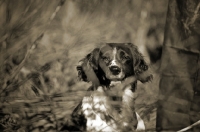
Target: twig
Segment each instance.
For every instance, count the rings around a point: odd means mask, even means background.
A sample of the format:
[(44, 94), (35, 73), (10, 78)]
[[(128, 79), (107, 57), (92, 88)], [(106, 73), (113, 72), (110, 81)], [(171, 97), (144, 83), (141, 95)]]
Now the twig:
[(189, 126), (178, 131), (176, 132), (183, 132), (188, 130), (194, 127), (195, 126), (199, 125), (200, 124), (200, 120), (196, 122)]
[(190, 23), (188, 23), (189, 25), (193, 24), (196, 20), (198, 16), (198, 12), (200, 8), (200, 3), (198, 3), (198, 4), (195, 11), (194, 12), (193, 18), (192, 16)]
[(199, 2), (194, 12), (194, 14), (192, 18), (191, 19), (187, 18), (185, 21), (184, 23), (183, 21), (183, 24), (185, 28), (188, 32), (190, 35), (191, 32), (189, 28), (191, 26), (192, 26), (198, 17), (199, 16), (198, 12), (200, 8), (200, 2)]
[(59, 11), (61, 7), (65, 2), (65, 0), (60, 0), (60, 2), (53, 13), (49, 19), (50, 20), (49, 23), (50, 25), (51, 22), (55, 17), (58, 11)]

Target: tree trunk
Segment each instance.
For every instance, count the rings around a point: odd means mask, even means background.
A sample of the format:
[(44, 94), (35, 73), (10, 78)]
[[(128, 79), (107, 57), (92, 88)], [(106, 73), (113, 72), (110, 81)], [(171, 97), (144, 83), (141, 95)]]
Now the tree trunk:
[[(160, 94), (158, 103), (157, 116), (157, 122), (156, 126), (158, 131), (162, 131), (167, 130), (176, 131), (188, 126), (197, 121), (200, 120), (200, 114), (197, 113), (200, 112), (200, 47), (200, 15), (199, 17), (200, 9), (200, 0), (169, 0), (164, 42), (161, 63), (161, 69), (162, 73), (160, 83)], [(200, 130), (200, 128), (195, 127), (191, 130)]]

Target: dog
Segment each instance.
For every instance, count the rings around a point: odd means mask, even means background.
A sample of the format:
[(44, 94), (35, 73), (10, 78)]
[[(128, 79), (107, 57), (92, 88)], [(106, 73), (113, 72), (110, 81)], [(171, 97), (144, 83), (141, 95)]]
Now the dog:
[(148, 70), (148, 66), (145, 61), (143, 56), (138, 50), (136, 46), (131, 43), (107, 43), (100, 47), (101, 48), (96, 48), (84, 58), (80, 60), (77, 67), (78, 75), (79, 79), (86, 82), (91, 82), (92, 86), (88, 90), (86, 95), (78, 106), (74, 110), (71, 116), (71, 118), (67, 123), (61, 130), (62, 131), (66, 130), (71, 131), (124, 131), (145, 130), (145, 126), (143, 121), (135, 110), (134, 105), (135, 96), (134, 93), (136, 89), (137, 85), (137, 79), (143, 83), (153, 80), (153, 76), (147, 72)]

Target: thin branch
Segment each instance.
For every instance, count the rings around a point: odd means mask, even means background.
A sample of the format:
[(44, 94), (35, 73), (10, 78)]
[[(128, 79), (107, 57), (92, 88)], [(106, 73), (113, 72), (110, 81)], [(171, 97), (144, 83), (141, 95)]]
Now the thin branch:
[(178, 131), (176, 132), (183, 132), (188, 130), (194, 127), (195, 126), (199, 125), (200, 124), (200, 120), (196, 122), (189, 126)]
[(184, 21), (186, 22), (183, 22), (184, 27), (190, 35), (191, 32), (189, 27), (191, 27), (195, 22), (199, 15), (198, 13), (200, 8), (200, 2), (199, 2), (195, 10), (192, 18), (190, 19), (188, 18)]
[(193, 17), (192, 17), (190, 22), (188, 23), (189, 25), (194, 24), (194, 23), (198, 17), (200, 15), (198, 14), (200, 7), (200, 1), (197, 6), (195, 12), (194, 10), (194, 14)]

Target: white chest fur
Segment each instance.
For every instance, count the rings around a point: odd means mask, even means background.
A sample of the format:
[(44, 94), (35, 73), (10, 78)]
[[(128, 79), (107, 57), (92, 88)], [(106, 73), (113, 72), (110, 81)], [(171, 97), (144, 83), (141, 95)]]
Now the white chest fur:
[[(87, 96), (83, 98), (82, 105), (83, 114), (84, 114), (87, 120), (87, 131), (103, 131), (108, 132), (106, 131), (112, 132), (121, 131), (116, 123), (116, 121), (115, 117), (110, 116), (112, 111), (111, 105), (110, 104), (108, 100), (109, 100), (104, 91), (103, 87), (99, 86), (96, 91), (92, 92), (91, 96)], [(131, 98), (133, 98), (134, 94), (130, 89), (131, 88), (126, 88), (123, 93), (122, 98), (122, 103), (125, 103), (131, 101)], [(137, 129), (135, 130), (145, 130), (144, 122), (142, 120), (138, 114), (137, 112), (136, 115), (138, 122)], [(127, 125), (127, 123), (126, 122), (122, 122), (121, 125)]]

